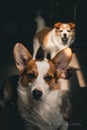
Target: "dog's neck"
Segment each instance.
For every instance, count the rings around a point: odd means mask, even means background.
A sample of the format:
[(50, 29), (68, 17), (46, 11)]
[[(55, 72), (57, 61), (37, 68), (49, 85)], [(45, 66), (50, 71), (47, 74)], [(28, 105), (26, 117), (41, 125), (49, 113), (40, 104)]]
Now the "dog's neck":
[[(50, 34), (51, 36), (51, 40), (57, 49), (57, 52), (62, 50), (64, 47), (64, 45), (62, 45), (62, 42), (59, 36), (57, 35), (56, 30), (57, 29), (53, 28)], [(62, 46), (59, 46), (58, 41), (61, 45)]]

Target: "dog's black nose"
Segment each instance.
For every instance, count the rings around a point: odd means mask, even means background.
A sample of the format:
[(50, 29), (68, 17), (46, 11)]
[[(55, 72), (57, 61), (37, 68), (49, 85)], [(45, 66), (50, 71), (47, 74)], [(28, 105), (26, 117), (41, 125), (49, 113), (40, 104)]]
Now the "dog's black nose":
[(42, 95), (42, 91), (36, 89), (34, 90), (33, 90), (32, 94), (35, 99), (39, 99)]
[(63, 35), (65, 38), (67, 36), (65, 32)]

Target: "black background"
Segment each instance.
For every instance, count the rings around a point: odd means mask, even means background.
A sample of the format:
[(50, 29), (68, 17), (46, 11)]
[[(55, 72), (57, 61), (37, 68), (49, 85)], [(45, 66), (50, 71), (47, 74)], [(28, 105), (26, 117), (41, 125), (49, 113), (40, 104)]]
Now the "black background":
[[(16, 70), (14, 63), (12, 52), (13, 47), (16, 42), (21, 42), (28, 48), (32, 55), (33, 51), (32, 46), (32, 39), (36, 29), (35, 17), (36, 17), (38, 11), (41, 11), (42, 15), (46, 21), (46, 24), (51, 27), (52, 27), (55, 22), (58, 21), (71, 21), (76, 23), (76, 40), (72, 47), (77, 53), (81, 66), (85, 76), (85, 80), (87, 81), (87, 53), (87, 7), (86, 0), (22, 0), (16, 1), (18, 0), (0, 0), (0, 87), (3, 83), (3, 81), (11, 75), (17, 73)], [(69, 130), (87, 130), (87, 105), (86, 101), (87, 97), (87, 87), (84, 88), (86, 89), (82, 89), (76, 92), (74, 96), (74, 100), (76, 97), (75, 104), (75, 120), (81, 122), (83, 126), (82, 127), (76, 124), (72, 124), (77, 126)], [(0, 110), (0, 130), (16, 130), (20, 129), (22, 130), (22, 125), (19, 118), (17, 111), (11, 108), (8, 108), (4, 110)], [(75, 12), (75, 6), (76, 8), (76, 15)]]

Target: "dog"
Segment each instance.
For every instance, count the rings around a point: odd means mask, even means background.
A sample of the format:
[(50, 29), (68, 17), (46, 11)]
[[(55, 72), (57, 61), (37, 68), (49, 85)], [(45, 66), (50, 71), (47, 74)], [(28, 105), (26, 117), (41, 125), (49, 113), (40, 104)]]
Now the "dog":
[(75, 28), (76, 24), (72, 22), (66, 23), (59, 22), (55, 23), (53, 28), (50, 28), (45, 26), (45, 22), (43, 18), (41, 16), (37, 16), (35, 20), (36, 20), (37, 26), (37, 30), (33, 39), (33, 50), (34, 54), (33, 55), (33, 59), (36, 59), (36, 56), (38, 51), (40, 47), (44, 50), (44, 60), (47, 60), (47, 54), (50, 53), (52, 59), (59, 51), (60, 51), (65, 48), (69, 47), (75, 40)]
[[(40, 60), (33, 60), (32, 56), (27, 49), (22, 43), (16, 43), (13, 49), (13, 54), (16, 66), (19, 72), (19, 76), (15, 78), (14, 76), (7, 80), (5, 84), (3, 89), (4, 93), (2, 97), (2, 99), (9, 100), (13, 97), (13, 93), (17, 96), (16, 100), (18, 108), (19, 111), (27, 130), (68, 130), (68, 124), (67, 120), (69, 119), (69, 115), (70, 107), (71, 107), (67, 91), (62, 90), (60, 85), (58, 81), (61, 77), (61, 76), (67, 68), (71, 60), (72, 56), (72, 52), (70, 48), (66, 48), (61, 51), (54, 56), (50, 61)], [(14, 93), (14, 89), (16, 90)], [(15, 94), (16, 92), (17, 90), (17, 94)]]

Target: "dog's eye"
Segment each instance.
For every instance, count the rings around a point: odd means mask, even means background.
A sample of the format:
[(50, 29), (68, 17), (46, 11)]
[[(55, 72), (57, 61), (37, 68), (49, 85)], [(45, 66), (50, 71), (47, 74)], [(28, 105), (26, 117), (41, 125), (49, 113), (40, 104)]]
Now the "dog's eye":
[(67, 30), (67, 32), (71, 32), (71, 30)]
[(49, 75), (45, 77), (44, 76), (45, 81), (49, 81), (52, 80), (53, 77)]
[(35, 74), (33, 73), (29, 73), (27, 74), (28, 78), (33, 79), (35, 78)]
[(59, 30), (59, 32), (63, 32), (63, 30)]

